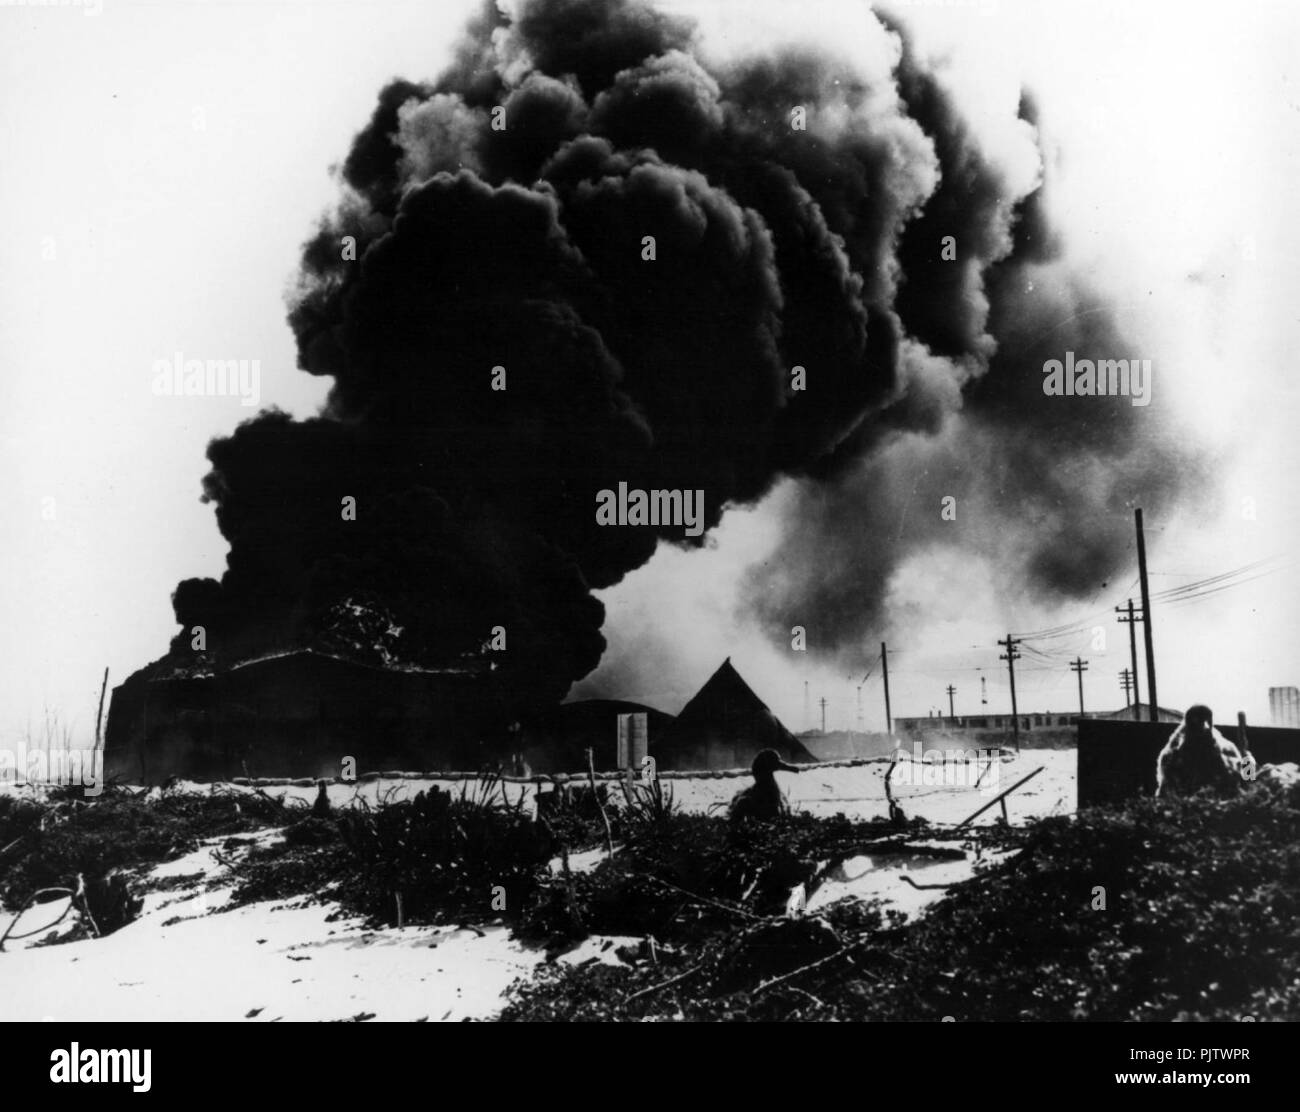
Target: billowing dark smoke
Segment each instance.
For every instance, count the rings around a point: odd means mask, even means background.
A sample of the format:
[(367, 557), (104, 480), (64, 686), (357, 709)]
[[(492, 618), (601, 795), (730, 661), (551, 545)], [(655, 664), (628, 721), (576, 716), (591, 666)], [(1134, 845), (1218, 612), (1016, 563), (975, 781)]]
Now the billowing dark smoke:
[[(265, 413), (211, 446), (205, 489), (232, 550), (223, 580), (185, 580), (175, 592), (176, 618), (228, 647), (303, 641), (329, 630), (343, 608), (384, 617), (397, 656), (433, 664), (473, 652), (504, 625), (510, 649), (502, 658), (522, 701), (556, 698), (600, 661), (603, 606), (590, 595), (646, 562), (660, 540), (698, 544), (677, 527), (598, 527), (596, 491), (618, 487), (703, 490), (708, 527), (728, 505), (756, 501), (783, 475), (801, 476), (819, 492), (797, 506), (783, 554), (750, 584), (772, 626), (817, 620), (848, 638), (873, 620), (887, 572), (934, 529), (941, 494), (977, 501), (991, 517), (1020, 513), (1021, 563), (1035, 586), (1069, 593), (1081, 564), (1117, 558), (1088, 517), (1123, 505), (1129, 468), (1172, 488), (1168, 447), (1132, 428), (1147, 412), (1095, 400), (1084, 410), (1041, 395), (1042, 358), (1117, 341), (1079, 290), (1052, 278), (1050, 238), (1034, 205), (1035, 175), (1019, 181), (985, 159), (942, 86), (903, 49), (892, 72), (867, 77), (827, 55), (798, 49), (710, 70), (696, 53), (692, 25), (631, 0), (521, 0), (505, 15), (490, 3), (470, 28), (449, 70), (433, 84), (392, 83), (341, 166), (343, 199), (306, 247), (290, 314), (303, 370), (335, 379), (324, 413), (307, 423)], [(941, 237), (955, 236), (958, 262), (940, 258)], [(916, 526), (893, 532), (908, 505), (915, 509)], [(355, 521), (339, 512), (343, 498), (356, 499)], [(494, 368), (504, 368), (506, 390), (493, 390)]]
[[(938, 187), (902, 233), (897, 252), (899, 288), (893, 303), (902, 328), (899, 397), (816, 464), (817, 482), (789, 504), (777, 550), (750, 574), (743, 593), (747, 604), (775, 639), (786, 638), (793, 623), (816, 629), (822, 654), (860, 656), (860, 645), (889, 621), (882, 609), (889, 576), (909, 554), (948, 547), (985, 556), (1002, 596), (1048, 603), (1094, 596), (1103, 583), (1132, 563), (1132, 508), (1141, 504), (1157, 519), (1207, 480), (1207, 457), (1169, 421), (1170, 377), (1156, 377), (1149, 405), (1134, 406), (1130, 397), (1049, 397), (1044, 394), (1044, 362), (1074, 351), (1079, 358), (1150, 359), (1153, 353), (1122, 333), (1105, 298), (1063, 264), (1061, 242), (1046, 219), (1043, 181), (1018, 197), (998, 165), (981, 150), (952, 97), (915, 59), (900, 28), (903, 49), (896, 80), (909, 114), (933, 141), (941, 175)], [(946, 235), (955, 238), (959, 261), (944, 260), (940, 245)], [(1033, 102), (1023, 98), (1020, 117), (1027, 126), (1036, 124)]]

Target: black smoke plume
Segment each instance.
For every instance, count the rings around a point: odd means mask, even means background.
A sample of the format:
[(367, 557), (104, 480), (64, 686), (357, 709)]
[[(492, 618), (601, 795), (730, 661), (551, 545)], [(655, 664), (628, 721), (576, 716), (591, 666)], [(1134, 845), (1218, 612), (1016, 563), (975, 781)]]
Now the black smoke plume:
[[(659, 542), (697, 543), (675, 527), (597, 527), (595, 492), (618, 486), (703, 490), (709, 527), (729, 504), (753, 503), (787, 475), (819, 489), (796, 507), (781, 558), (752, 578), (753, 603), (774, 629), (795, 620), (856, 637), (874, 619), (887, 573), (929, 532), (886, 533), (905, 503), (935, 504), (942, 493), (980, 501), (992, 522), (1023, 511), (1021, 565), (1040, 589), (1071, 592), (1081, 563), (1116, 559), (1088, 515), (1124, 501), (1130, 468), (1175, 488), (1168, 443), (1130, 438), (1140, 410), (1043, 405), (1041, 359), (1113, 340), (1104, 313), (1052, 333), (1044, 327), (1085, 307), (1087, 296), (1052, 271), (1054, 245), (1035, 201), (1038, 180), (1015, 181), (983, 154), (944, 87), (910, 54), (902, 28), (879, 27), (898, 47), (891, 71), (865, 75), (833, 56), (796, 48), (725, 66), (705, 64), (690, 22), (630, 0), (521, 0), (506, 14), (490, 3), (472, 23), (449, 69), (433, 83), (392, 82), (339, 168), (343, 197), (306, 246), (290, 312), (302, 370), (334, 379), (324, 412), (305, 423), (267, 412), (210, 446), (205, 490), (231, 551), (222, 581), (185, 580), (174, 593), (180, 650), (200, 623), (219, 654), (324, 636), (347, 607), (385, 616), (395, 656), (436, 665), (477, 651), (503, 625), (509, 641), (501, 660), (520, 703), (557, 699), (601, 659), (603, 607), (591, 594), (646, 562)], [(959, 262), (940, 258), (941, 237), (955, 236)], [(1032, 120), (1025, 109), (1024, 148), (1034, 155)], [(494, 367), (505, 368), (507, 389), (492, 390)], [(356, 520), (340, 514), (341, 499), (356, 499)], [(792, 389), (794, 366), (805, 368), (806, 389)], [(655, 237), (655, 260), (642, 258), (645, 236)]]

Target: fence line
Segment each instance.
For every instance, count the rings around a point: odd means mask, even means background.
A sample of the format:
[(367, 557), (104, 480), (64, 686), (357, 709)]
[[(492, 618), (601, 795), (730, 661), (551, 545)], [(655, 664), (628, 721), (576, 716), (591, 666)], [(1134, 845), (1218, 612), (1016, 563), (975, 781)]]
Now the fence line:
[[(491, 775), (507, 783), (541, 785), (548, 784), (559, 785), (590, 782), (590, 774), (586, 772), (539, 774), (520, 776), (487, 772), (453, 771), (437, 771), (419, 772), (393, 770), (380, 772), (367, 772), (350, 779), (341, 778), (261, 778), (237, 777), (227, 781), (235, 785), (257, 788), (276, 787), (313, 787), (322, 779), (328, 783), (345, 784), (391, 780), (448, 781), (479, 780)], [(738, 778), (751, 776), (751, 768), (746, 767), (724, 770), (664, 770), (655, 772), (658, 779), (665, 780)], [(877, 764), (888, 764), (896, 759), (893, 753), (884, 756), (844, 759), (800, 765), (801, 772), (847, 767), (862, 767)], [(628, 778), (629, 770), (595, 772), (597, 781), (616, 781)], [(1010, 750), (999, 749), (1000, 758), (1003, 762), (1013, 759), (1015, 755)], [(943, 764), (964, 762), (955, 758), (923, 763)], [(915, 763), (911, 754), (904, 751), (897, 758)], [(633, 779), (641, 779), (640, 774), (632, 770)]]

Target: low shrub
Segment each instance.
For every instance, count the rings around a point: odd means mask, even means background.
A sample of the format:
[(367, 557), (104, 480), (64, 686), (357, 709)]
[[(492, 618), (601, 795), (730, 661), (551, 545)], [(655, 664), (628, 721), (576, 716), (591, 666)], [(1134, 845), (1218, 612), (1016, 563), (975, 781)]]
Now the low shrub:
[(531, 895), (553, 849), (552, 838), (524, 809), (522, 798), (512, 805), (496, 779), (488, 776), (471, 794), (466, 787), (457, 795), (435, 787), (419, 793), (414, 800), (372, 808), (363, 805), (343, 814), (338, 823), (342, 842), (357, 865), (344, 881), (339, 894), (355, 907), (388, 923), (396, 919), (396, 896), (401, 894), (404, 918), (414, 921), (432, 921), (448, 916), (477, 914), (489, 918), (496, 889), (504, 889), (506, 909), (520, 908)]
[(113, 869), (158, 863), (193, 851), (204, 838), (255, 830), (273, 824), (274, 808), (255, 797), (227, 793), (199, 794), (168, 793), (154, 798), (116, 793), (93, 800), (77, 800), (41, 805), (0, 797), (0, 828), (21, 831), (21, 841), (0, 859), (0, 902), (17, 907), (35, 890), (52, 886), (75, 887), (79, 874), (89, 881), (106, 877)]
[[(900, 926), (866, 904), (839, 904), (824, 917), (841, 941), (830, 960), (771, 987), (734, 973), (745, 967), (728, 958), (757, 927), (742, 920), (694, 939), (678, 931), (673, 955), (656, 967), (644, 962), (633, 969), (552, 967), (533, 983), (516, 985), (504, 1019), (609, 1018), (920, 1020), (1217, 1020), (1300, 1019), (1300, 815), (1288, 795), (1258, 792), (1235, 799), (1135, 800), (1125, 806), (1039, 820), (1019, 834), (1023, 852), (961, 884), (919, 920)], [(790, 852), (797, 858), (817, 844), (804, 819), (752, 843), (759, 854)], [(589, 879), (598, 888), (632, 883), (621, 870), (609, 869)], [(602, 893), (586, 892), (585, 909), (604, 907)], [(719, 982), (712, 972), (731, 969), (731, 979)], [(707, 890), (725, 890), (718, 873)], [(836, 840), (826, 828), (823, 847)]]

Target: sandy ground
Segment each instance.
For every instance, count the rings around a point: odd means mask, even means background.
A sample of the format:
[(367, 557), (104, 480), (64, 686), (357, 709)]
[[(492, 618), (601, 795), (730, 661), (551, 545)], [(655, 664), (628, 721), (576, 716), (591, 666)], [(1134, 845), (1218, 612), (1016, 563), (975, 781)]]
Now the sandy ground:
[[(330, 903), (297, 900), (261, 903), (223, 911), (230, 893), (227, 868), (211, 852), (224, 838), (151, 871), (153, 879), (170, 880), (174, 887), (147, 895), (141, 919), (104, 939), (32, 947), (42, 936), (8, 944), (0, 957), (0, 1020), (120, 1021), (125, 1020), (455, 1020), (491, 1017), (501, 1008), (506, 987), (544, 960), (543, 954), (512, 939), (506, 927), (466, 928), (407, 927), (371, 930)], [(1008, 798), (1010, 820), (1075, 810), (1074, 751), (1029, 751), (995, 769), (997, 789), (954, 782), (909, 782), (895, 771), (895, 795), (907, 813), (944, 825), (958, 822), (1036, 767), (1043, 771)], [(893, 855), (851, 858), (805, 902), (809, 913), (838, 900), (877, 898), (911, 916), (943, 897), (943, 889), (915, 889), (900, 879), (905, 874), (921, 884), (949, 883), (970, 876), (975, 863)], [(864, 818), (886, 814), (881, 765), (779, 774), (794, 809)], [(702, 813), (721, 808), (746, 781), (723, 778), (667, 781), (681, 806)], [(358, 793), (373, 803), (384, 797), (395, 801), (426, 787), (428, 782), (374, 781), (330, 788), (331, 800), (342, 805)], [(640, 940), (595, 937), (560, 960), (618, 963), (617, 947)], [(22, 932), (59, 917), (65, 901), (33, 909), (23, 918)], [(585, 869), (599, 864), (603, 850), (572, 856), (571, 867)], [(314, 788), (267, 788), (267, 792), (314, 798)], [(250, 837), (249, 844), (279, 838), (278, 830)], [(995, 805), (977, 823), (992, 821), (999, 811)], [(509, 784), (511, 799), (530, 788)], [(929, 769), (925, 776), (942, 780), (942, 770)], [(71, 916), (50, 933), (67, 931)], [(791, 907), (805, 904), (800, 892)], [(0, 926), (12, 917), (0, 912)]]
[[(899, 764), (891, 781), (893, 794), (908, 816), (921, 817), (934, 824), (957, 824), (1037, 767), (1043, 770), (1007, 798), (1009, 819), (1013, 823), (1050, 814), (1072, 813), (1076, 808), (1076, 759), (1074, 750), (1025, 751), (1018, 759), (994, 764), (977, 788), (975, 782), (983, 766), (952, 763), (945, 767)], [(827, 817), (840, 813), (857, 820), (888, 816), (883, 782), (888, 764), (876, 763), (857, 767), (814, 768), (798, 773), (777, 773), (778, 780), (793, 809)], [(680, 804), (691, 811), (722, 810), (747, 779), (708, 779), (663, 781)], [(1001, 814), (996, 805), (975, 821), (981, 825), (992, 821)]]
[[(357, 918), (330, 919), (339, 911), (334, 904), (299, 900), (254, 904), (222, 912), (231, 890), (219, 883), (227, 871), (206, 846), (186, 857), (160, 866), (149, 874), (156, 879), (187, 879), (178, 889), (148, 894), (141, 919), (105, 938), (32, 948), (39, 936), (21, 944), (8, 943), (0, 959), (0, 1020), (341, 1020), (357, 1018), (454, 1020), (487, 1017), (499, 1009), (505, 988), (543, 958), (511, 940), (505, 926), (471, 929), (415, 927), (367, 930)], [(61, 912), (63, 903), (39, 909), (49, 919)], [(41, 921), (28, 912), (22, 930), (34, 929)], [(249, 842), (278, 839), (279, 831), (267, 831)]]

